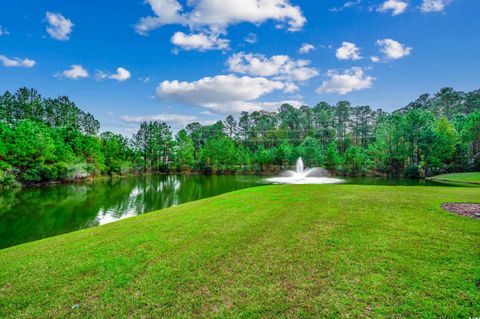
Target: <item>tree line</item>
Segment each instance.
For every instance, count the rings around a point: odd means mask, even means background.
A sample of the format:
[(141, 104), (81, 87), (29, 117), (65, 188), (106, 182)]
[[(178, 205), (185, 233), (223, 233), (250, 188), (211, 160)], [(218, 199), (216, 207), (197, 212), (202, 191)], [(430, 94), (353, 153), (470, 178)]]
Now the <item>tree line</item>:
[(433, 95), (423, 94), (418, 99), (391, 113), (365, 106), (353, 106), (347, 101), (341, 101), (332, 106), (324, 101), (312, 107), (306, 106), (296, 108), (288, 104), (281, 105), (277, 112), (258, 111), (249, 113), (243, 111), (238, 118), (231, 116), (212, 125), (190, 124), (175, 134), (167, 123), (144, 122), (131, 138), (109, 132), (99, 133), (100, 124), (91, 114), (83, 112), (68, 97), (44, 98), (34, 89), (21, 88), (14, 94), (7, 92), (0, 96), (0, 185), (30, 184), (67, 181), (94, 176), (150, 172), (178, 173), (189, 172), (226, 174), (239, 173), (273, 173), (293, 165), (298, 157), (303, 157), (306, 165), (324, 167), (336, 175), (373, 175), (395, 177), (419, 178), (447, 172), (480, 170), (480, 91), (460, 92), (446, 87)]

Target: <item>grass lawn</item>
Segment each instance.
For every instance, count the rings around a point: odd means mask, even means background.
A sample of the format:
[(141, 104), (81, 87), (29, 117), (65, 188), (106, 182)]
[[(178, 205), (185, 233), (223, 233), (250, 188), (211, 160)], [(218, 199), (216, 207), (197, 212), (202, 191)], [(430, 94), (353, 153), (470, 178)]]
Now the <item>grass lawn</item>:
[(106, 317), (157, 318), (340, 318), (382, 317), (395, 318), (464, 318), (480, 316), (480, 292), (476, 284), (480, 279), (480, 221), (451, 214), (442, 210), (439, 205), (444, 202), (480, 202), (480, 188), (359, 186), (347, 185), (287, 185), (259, 187), (235, 192), (98, 227), (14, 247), (0, 251), (0, 318), (102, 318)]
[(432, 180), (437, 181), (454, 182), (463, 183), (467, 183), (480, 184), (480, 172), (471, 172), (469, 173), (456, 173), (440, 175), (430, 178)]

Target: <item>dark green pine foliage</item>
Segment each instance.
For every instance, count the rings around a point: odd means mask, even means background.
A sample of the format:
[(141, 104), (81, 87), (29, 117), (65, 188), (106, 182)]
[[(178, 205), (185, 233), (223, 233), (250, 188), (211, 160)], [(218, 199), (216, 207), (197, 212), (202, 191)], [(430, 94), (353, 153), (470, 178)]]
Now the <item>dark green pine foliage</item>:
[(21, 88), (15, 93), (6, 92), (0, 96), (0, 186), (68, 181), (102, 175), (126, 174), (136, 172), (260, 173), (272, 173), (291, 167), (299, 156), (303, 157), (307, 167), (321, 166), (336, 174), (351, 175), (376, 175), (417, 178), (451, 172), (480, 170), (480, 91), (462, 92), (449, 88), (443, 88), (433, 95), (423, 94), (414, 101), (392, 113), (372, 109), (369, 105), (353, 106), (346, 100), (333, 105), (323, 102), (311, 107), (305, 105), (298, 108), (288, 104), (281, 105), (277, 112), (264, 111), (242, 112), (237, 119), (232, 115), (211, 125), (192, 123), (176, 133), (165, 123), (145, 121), (131, 138), (109, 132), (100, 133), (100, 124), (92, 115), (81, 110), (68, 97), (44, 98), (34, 89)]

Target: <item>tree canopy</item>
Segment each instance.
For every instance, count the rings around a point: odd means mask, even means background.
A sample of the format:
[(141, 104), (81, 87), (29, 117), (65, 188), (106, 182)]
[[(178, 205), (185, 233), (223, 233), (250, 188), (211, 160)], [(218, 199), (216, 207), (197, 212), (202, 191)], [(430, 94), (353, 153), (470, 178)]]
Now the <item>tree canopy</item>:
[(299, 156), (303, 157), (307, 166), (321, 166), (337, 174), (350, 175), (373, 175), (416, 178), (450, 172), (480, 170), (480, 90), (464, 93), (447, 87), (432, 95), (424, 94), (406, 106), (391, 113), (365, 105), (353, 106), (347, 101), (340, 101), (334, 105), (322, 102), (312, 107), (306, 106), (296, 108), (288, 104), (281, 105), (277, 112), (258, 111), (241, 113), (237, 119), (231, 115), (213, 125), (189, 124), (182, 130), (174, 133), (167, 123), (144, 122), (131, 138), (109, 132), (100, 132), (100, 123), (91, 114), (83, 112), (68, 97), (44, 98), (34, 89), (21, 88), (14, 94), (7, 92), (0, 96), (0, 185), (59, 182), (105, 174), (123, 174), (137, 172), (265, 173), (271, 173), (293, 165)]

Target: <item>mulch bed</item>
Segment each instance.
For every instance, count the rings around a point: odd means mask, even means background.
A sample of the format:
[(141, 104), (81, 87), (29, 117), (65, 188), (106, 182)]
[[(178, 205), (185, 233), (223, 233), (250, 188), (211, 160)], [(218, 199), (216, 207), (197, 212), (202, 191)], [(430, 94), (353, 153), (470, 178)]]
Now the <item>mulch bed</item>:
[(480, 204), (470, 203), (444, 203), (443, 205), (442, 203), (442, 208), (452, 213), (463, 216), (471, 217), (480, 220)]

